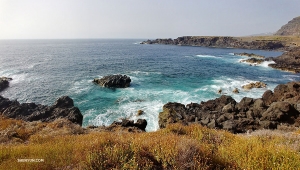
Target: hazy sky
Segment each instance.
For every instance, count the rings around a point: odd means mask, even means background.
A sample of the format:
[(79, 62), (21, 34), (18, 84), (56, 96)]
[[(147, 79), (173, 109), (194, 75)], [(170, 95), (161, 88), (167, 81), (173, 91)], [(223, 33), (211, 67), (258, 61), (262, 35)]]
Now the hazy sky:
[(300, 0), (0, 0), (0, 39), (30, 39), (83, 38), (175, 38), (179, 36), (190, 35), (218, 35), (239, 36), (276, 31), (283, 25), (293, 18), (300, 15)]

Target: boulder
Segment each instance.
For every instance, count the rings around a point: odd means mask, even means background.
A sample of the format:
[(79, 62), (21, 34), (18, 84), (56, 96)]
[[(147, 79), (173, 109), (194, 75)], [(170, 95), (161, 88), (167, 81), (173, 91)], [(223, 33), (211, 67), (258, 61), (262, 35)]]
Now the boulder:
[(238, 88), (234, 88), (233, 93), (239, 93), (239, 92)]
[(169, 102), (163, 106), (163, 111), (159, 113), (159, 127), (161, 128), (165, 128), (168, 124), (173, 123), (180, 122), (184, 119), (183, 115), (185, 114), (186, 110), (185, 105), (178, 103), (173, 103)]
[(247, 84), (241, 87), (247, 90), (249, 90), (253, 88), (266, 88), (267, 85), (265, 83), (261, 82), (257, 82), (253, 83), (254, 82)]
[(99, 85), (104, 87), (117, 88), (125, 88), (130, 86), (131, 79), (129, 79), (131, 78), (125, 75), (108, 75), (110, 76), (106, 76), (100, 79), (96, 78), (92, 81), (95, 83)]
[(294, 119), (299, 116), (299, 113), (290, 103), (286, 102), (275, 102), (270, 105), (270, 106), (262, 115), (261, 119), (260, 120), (264, 121), (264, 120), (281, 122), (282, 123), (293, 123)]
[(145, 132), (145, 129), (147, 125), (147, 121), (144, 119), (138, 119), (135, 124), (133, 120), (124, 119), (123, 118), (121, 122), (114, 121), (110, 126), (104, 128), (105, 130), (114, 131), (120, 131), (137, 132)]
[(9, 87), (9, 81), (13, 79), (12, 78), (2, 77), (0, 77), (0, 92), (6, 88)]
[(145, 113), (144, 112), (143, 110), (138, 110), (137, 112), (137, 116), (139, 116)]

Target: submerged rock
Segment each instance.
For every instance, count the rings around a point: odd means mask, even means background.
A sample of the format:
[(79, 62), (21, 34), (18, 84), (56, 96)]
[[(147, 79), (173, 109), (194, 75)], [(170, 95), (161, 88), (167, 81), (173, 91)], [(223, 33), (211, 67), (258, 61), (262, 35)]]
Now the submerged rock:
[(125, 75), (108, 75), (110, 76), (106, 76), (100, 79), (96, 78), (92, 81), (95, 83), (99, 85), (104, 87), (121, 88), (125, 88), (130, 86), (131, 79), (129, 79), (131, 78)]

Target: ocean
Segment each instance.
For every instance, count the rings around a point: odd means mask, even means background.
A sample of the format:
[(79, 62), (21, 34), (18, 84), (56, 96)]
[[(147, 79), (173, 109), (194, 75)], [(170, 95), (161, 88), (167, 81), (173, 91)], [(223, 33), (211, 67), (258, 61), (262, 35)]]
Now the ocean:
[[(138, 43), (144, 40), (132, 39), (75, 39), (73, 40), (0, 40), (0, 75), (13, 78), (9, 87), (0, 93), (4, 97), (24, 103), (34, 102), (39, 104), (52, 105), (59, 96), (69, 95), (84, 116), (83, 126), (94, 125), (108, 125), (123, 118), (128, 118), (134, 120), (141, 118), (147, 120), (148, 124), (146, 131), (154, 131), (158, 129), (158, 116), (164, 104), (168, 102), (179, 102), (185, 104), (193, 102), (198, 103), (219, 97), (218, 90), (222, 89), (223, 93), (231, 96), (238, 102), (244, 97), (259, 98), (268, 89), (273, 90), (276, 85), (292, 81), (300, 81), (300, 75), (268, 68), (267, 62), (255, 67), (238, 61), (247, 58), (233, 55), (233, 53), (245, 52), (272, 57), (280, 56), (283, 52), (224, 48), (215, 48), (163, 45), (142, 45)], [(111, 74), (124, 74), (131, 77), (131, 87), (123, 89), (113, 89), (101, 87), (92, 83), (94, 78), (99, 78)], [(257, 81), (262, 81), (268, 84), (267, 88), (259, 89), (253, 89), (248, 91), (241, 89), (241, 85)], [(231, 91), (235, 88), (239, 88), (240, 93), (236, 94)], [(138, 110), (143, 110), (145, 114), (137, 116)]]

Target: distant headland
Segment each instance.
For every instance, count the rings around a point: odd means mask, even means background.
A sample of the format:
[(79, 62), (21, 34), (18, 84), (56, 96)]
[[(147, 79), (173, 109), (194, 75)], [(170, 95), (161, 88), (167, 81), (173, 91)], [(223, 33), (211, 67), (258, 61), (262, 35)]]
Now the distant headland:
[(220, 36), (185, 36), (179, 37), (175, 39), (167, 38), (163, 39), (159, 38), (154, 40), (147, 40), (140, 43), (143, 44), (159, 44), (170, 45), (193, 46), (209, 47), (224, 48), (237, 48), (244, 49), (267, 50), (274, 50), (285, 51), (285, 53), (279, 57), (273, 58), (276, 64), (271, 64), (268, 66), (278, 69), (291, 72), (298, 73), (300, 72), (300, 17), (296, 17), (280, 28), (274, 35), (268, 36), (250, 36), (242, 37)]

